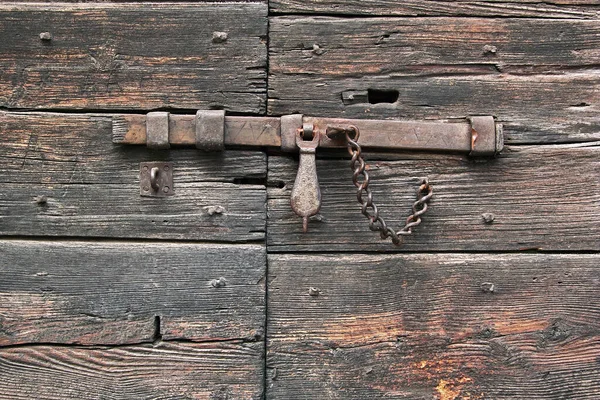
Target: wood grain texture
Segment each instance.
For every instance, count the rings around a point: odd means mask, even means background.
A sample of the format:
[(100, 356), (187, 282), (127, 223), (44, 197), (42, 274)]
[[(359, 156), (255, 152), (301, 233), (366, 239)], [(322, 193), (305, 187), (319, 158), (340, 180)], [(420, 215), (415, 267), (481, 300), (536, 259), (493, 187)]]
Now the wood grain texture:
[[(266, 175), (266, 156), (260, 152), (227, 151), (220, 153), (206, 153), (192, 149), (173, 149), (169, 151), (151, 151), (145, 147), (113, 145), (111, 141), (112, 119), (110, 115), (35, 113), (4, 113), (0, 114), (0, 126), (3, 141), (0, 154), (0, 235), (53, 236), (70, 236), (173, 239), (243, 242), (263, 239), (266, 219), (265, 210), (266, 189), (261, 181)], [(174, 196), (162, 199), (139, 197), (139, 162), (167, 160), (174, 162)]]
[(600, 397), (600, 323), (597, 297), (600, 286), (599, 255), (485, 254), (451, 254), (375, 255), (269, 255), (267, 399), (434, 399), (443, 400), (470, 399), (591, 400)]
[[(364, 18), (278, 17), (271, 20), (269, 99), (268, 112), (275, 115), (299, 112), (307, 115), (352, 118), (386, 118), (431, 119), (460, 118), (470, 115), (495, 115), (504, 124), (507, 144), (522, 144), (598, 140), (600, 136), (599, 102), (600, 92), (599, 54), (600, 22), (596, 20), (497, 19), (467, 18)], [(392, 103), (375, 103), (360, 95), (368, 90), (398, 90), (398, 99)]]
[[(192, 4), (109, 4), (36, 4), (0, 3), (0, 35), (4, 38), (0, 43), (0, 106), (10, 108), (93, 109), (109, 109), (113, 110), (167, 108), (205, 109), (216, 108), (249, 113), (264, 113), (266, 97), (266, 59), (267, 5), (258, 3), (201, 3)], [(50, 32), (52, 39), (44, 41), (38, 36), (43, 32)], [(213, 39), (215, 32), (225, 33), (227, 38), (218, 35)]]
[(593, 0), (563, 0), (544, 2), (540, 2), (536, 0), (484, 0), (477, 1), (467, 0), (406, 0), (401, 2), (393, 0), (271, 0), (269, 4), (272, 11), (276, 13), (300, 13), (304, 14), (319, 13), (344, 15), (387, 16), (456, 16), (519, 17), (558, 18), (596, 18), (600, 13), (597, 2)]
[(216, 400), (234, 399), (247, 400), (260, 400), (262, 393), (263, 368), (262, 351), (263, 343), (247, 343), (234, 341), (226, 343), (213, 343), (203, 344), (162, 342), (156, 346), (149, 345), (112, 348), (97, 348), (34, 346), (6, 349), (0, 349), (0, 373), (3, 383), (0, 388), (0, 397), (4, 399), (36, 399), (53, 400), (74, 399), (81, 400), (104, 399), (118, 400), (133, 399), (189, 400), (193, 399)]
[[(296, 172), (297, 162), (284, 157), (269, 157), (268, 219), (267, 238), (269, 250), (276, 252), (304, 251), (311, 252), (335, 251), (484, 251), (540, 249), (561, 251), (600, 250), (600, 146), (553, 145), (508, 147), (497, 159), (475, 161), (462, 156), (422, 154), (388, 155), (365, 154), (375, 203), (388, 224), (399, 229), (410, 213), (420, 179), (428, 176), (433, 187), (434, 196), (422, 223), (400, 248), (380, 239), (379, 234), (369, 231), (367, 220), (360, 212), (348, 156), (343, 159), (321, 159), (316, 162), (322, 195), (322, 206), (319, 217), (310, 222), (308, 234), (302, 234), (300, 219), (290, 210), (289, 198)], [(485, 212), (495, 215), (493, 223), (486, 223), (482, 216)]]
[(103, 242), (44, 242), (11, 240), (0, 242), (0, 346), (28, 343), (43, 343), (114, 344), (151, 342), (160, 336), (165, 340), (182, 339), (196, 341), (240, 339), (251, 341), (261, 340), (264, 331), (265, 295), (264, 279), (266, 265), (264, 245), (179, 244), (169, 243)]

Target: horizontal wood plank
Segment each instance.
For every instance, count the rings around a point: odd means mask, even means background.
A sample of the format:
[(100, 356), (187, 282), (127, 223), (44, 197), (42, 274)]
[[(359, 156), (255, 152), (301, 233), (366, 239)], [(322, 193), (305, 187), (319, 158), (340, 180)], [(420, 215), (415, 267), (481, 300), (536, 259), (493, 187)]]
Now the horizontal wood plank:
[[(269, 99), (269, 113), (277, 115), (298, 112), (310, 115), (349, 118), (392, 118), (427, 119), (460, 118), (470, 115), (495, 115), (505, 126), (506, 141), (510, 144), (586, 141), (600, 139), (600, 120), (598, 111), (600, 95), (600, 76), (598, 69), (600, 22), (596, 20), (493, 19), (471, 18), (364, 18), (278, 17), (271, 20)], [(371, 97), (368, 91), (397, 91), (392, 99), (375, 95)]]
[[(249, 113), (264, 113), (266, 97), (266, 59), (267, 5), (259, 3), (200, 3), (182, 4), (113, 4), (109, 3), (63, 4), (36, 4), (0, 3), (0, 35), (4, 38), (0, 43), (0, 106), (9, 108), (92, 109), (109, 109), (113, 110), (167, 108), (205, 109), (216, 108)], [(48, 32), (47, 40), (42, 40), (39, 34)]]
[(474, 399), (591, 400), (600, 397), (600, 323), (597, 297), (600, 286), (599, 255), (490, 254), (449, 254), (375, 255), (269, 255), (267, 399)]
[(264, 245), (237, 245), (112, 242), (44, 242), (11, 240), (0, 242), (0, 346), (28, 343), (42, 343), (115, 344), (151, 342), (161, 336), (164, 340), (181, 339), (197, 341), (238, 339), (252, 341), (261, 340), (264, 331), (265, 295), (264, 278), (266, 263)]
[(243, 343), (239, 342), (203, 344), (162, 342), (158, 345), (130, 346), (115, 348), (89, 348), (40, 346), (0, 349), (0, 373), (3, 383), (0, 388), (0, 397), (7, 399), (43, 399), (52, 400), (75, 399), (80, 400), (103, 399), (162, 399), (166, 400), (197, 399), (211, 400), (224, 399), (257, 400), (261, 399), (263, 375), (262, 343)]
[[(286, 157), (270, 157), (268, 198), (269, 212), (267, 233), (269, 249), (275, 252), (306, 251), (485, 251), (538, 249), (559, 251), (600, 250), (600, 146), (555, 145), (508, 147), (497, 159), (475, 160), (460, 156), (424, 154), (386, 155), (365, 153), (371, 179), (370, 187), (381, 215), (392, 228), (400, 229), (410, 213), (420, 179), (428, 176), (435, 193), (422, 224), (415, 228), (402, 247), (395, 247), (390, 240), (381, 240), (378, 234), (369, 230), (368, 221), (360, 212), (348, 156), (342, 155), (343, 159), (317, 159), (317, 169), (322, 195), (320, 215), (309, 223), (309, 233), (303, 234), (301, 220), (291, 210), (289, 200), (298, 162)], [(491, 213), (494, 219), (488, 223), (482, 216)]]
[(392, 0), (271, 0), (269, 3), (272, 11), (276, 13), (300, 13), (304, 14), (319, 13), (345, 15), (355, 15), (376, 16), (380, 15), (397, 16), (464, 16), (513, 17), (564, 18), (596, 18), (600, 13), (596, 0), (562, 0), (547, 2), (541, 2), (534, 0), (481, 0), (477, 1), (469, 0), (407, 0), (400, 2)]
[[(266, 190), (261, 181), (266, 175), (266, 156), (260, 152), (230, 151), (218, 153), (206, 153), (192, 149), (173, 149), (169, 151), (151, 151), (145, 147), (116, 145), (111, 142), (112, 117), (108, 115), (38, 113), (11, 113), (1, 112), (0, 117), (3, 144), (0, 148), (0, 225), (0, 235), (48, 236), (70, 236), (174, 239), (242, 242), (264, 239)], [(173, 162), (175, 196), (160, 199), (140, 197), (139, 178), (139, 162), (169, 160)]]

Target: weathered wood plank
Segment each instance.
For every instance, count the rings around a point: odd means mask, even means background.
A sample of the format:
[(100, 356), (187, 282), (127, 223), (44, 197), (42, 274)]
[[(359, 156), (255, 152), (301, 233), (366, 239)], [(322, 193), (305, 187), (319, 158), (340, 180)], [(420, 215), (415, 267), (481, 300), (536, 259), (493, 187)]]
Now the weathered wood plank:
[[(393, 118), (426, 119), (460, 118), (470, 115), (496, 115), (505, 126), (506, 142), (514, 144), (600, 140), (600, 121), (598, 110), (600, 95), (600, 74), (598, 69), (600, 20), (489, 19), (473, 18), (364, 18), (278, 17), (271, 20), (269, 99), (268, 112), (276, 115), (297, 112), (309, 115), (354, 118)], [(396, 95), (388, 99), (369, 96), (368, 90), (396, 90)]]
[(114, 344), (151, 342), (159, 336), (166, 340), (183, 339), (196, 341), (242, 339), (250, 341), (258, 341), (264, 332), (265, 295), (264, 278), (266, 263), (264, 245), (237, 245), (112, 242), (46, 242), (11, 240), (0, 242), (0, 346), (28, 343)]
[(263, 368), (262, 349), (263, 343), (243, 343), (239, 342), (200, 344), (163, 342), (158, 345), (131, 346), (115, 348), (86, 348), (41, 346), (0, 349), (0, 375), (3, 383), (0, 388), (0, 397), (7, 399), (45, 399), (52, 400), (75, 399), (80, 400), (103, 399), (162, 399), (166, 400), (197, 399), (213, 400), (228, 399), (259, 400), (262, 394)]
[[(0, 5), (0, 90), (0, 107), (16, 108), (87, 109), (132, 109), (177, 108), (196, 109), (219, 108), (240, 112), (264, 113), (266, 97), (266, 59), (267, 5), (258, 3), (136, 4), (35, 4), (6, 3)], [(41, 32), (49, 32), (52, 40), (41, 40)]]
[[(144, 147), (113, 145), (111, 141), (112, 119), (110, 115), (33, 113), (0, 113), (0, 125), (3, 143), (0, 147), (0, 223), (0, 235), (31, 235), (182, 239), (239, 242), (264, 239), (266, 189), (260, 182), (266, 175), (266, 156), (260, 152), (229, 151), (211, 154), (191, 149), (174, 149), (164, 152), (151, 151)], [(174, 162), (174, 196), (160, 199), (139, 197), (139, 162), (169, 160)]]
[(599, 255), (485, 254), (452, 254), (372, 255), (270, 255), (268, 295), (268, 399), (488, 399), (597, 399), (600, 395), (600, 311), (597, 300), (600, 284)]
[(597, 1), (593, 0), (563, 0), (547, 2), (540, 2), (536, 0), (482, 0), (478, 1), (468, 0), (407, 0), (400, 2), (392, 0), (271, 0), (269, 3), (272, 11), (276, 13), (324, 13), (328, 14), (376, 16), (380, 15), (395, 16), (486, 16), (519, 17), (562, 18), (596, 18), (600, 13)]
[[(422, 223), (399, 249), (369, 230), (367, 220), (360, 212), (348, 159), (323, 159), (316, 161), (322, 194), (321, 218), (310, 222), (308, 234), (302, 234), (300, 219), (290, 209), (289, 197), (296, 174), (297, 162), (285, 157), (269, 157), (268, 219), (267, 238), (270, 251), (443, 251), (484, 251), (538, 249), (545, 250), (600, 250), (600, 146), (576, 147), (568, 145), (508, 147), (497, 159), (478, 161), (459, 156), (424, 154), (387, 155), (366, 154), (375, 202), (381, 214), (391, 226), (400, 228), (409, 214), (420, 179), (428, 175), (433, 187), (434, 196)], [(496, 217), (492, 223), (485, 223), (483, 213), (491, 213)]]

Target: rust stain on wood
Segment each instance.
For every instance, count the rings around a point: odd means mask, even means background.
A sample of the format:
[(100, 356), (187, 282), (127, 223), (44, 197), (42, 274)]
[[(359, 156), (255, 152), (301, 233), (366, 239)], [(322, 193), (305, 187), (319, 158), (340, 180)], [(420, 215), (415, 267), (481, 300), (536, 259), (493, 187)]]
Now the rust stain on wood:
[(483, 394), (479, 395), (471, 393), (465, 389), (466, 385), (473, 382), (472, 378), (466, 377), (455, 379), (441, 379), (436, 387), (439, 396), (439, 400), (476, 400), (484, 398)]

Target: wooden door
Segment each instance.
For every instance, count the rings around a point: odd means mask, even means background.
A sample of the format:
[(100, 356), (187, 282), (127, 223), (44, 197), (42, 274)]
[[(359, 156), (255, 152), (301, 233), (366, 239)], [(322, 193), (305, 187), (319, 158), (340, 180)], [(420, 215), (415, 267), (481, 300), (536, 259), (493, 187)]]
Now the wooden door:
[[(599, 3), (591, 0), (570, 0), (541, 3), (522, 0), (484, 1), (275, 0), (239, 3), (29, 3), (0, 3), (0, 399), (596, 399), (600, 397), (600, 161)], [(112, 116), (160, 110), (192, 115), (198, 109), (222, 109), (231, 114), (254, 116), (296, 114), (349, 118), (443, 119), (482, 114), (496, 116), (504, 125), (506, 148), (496, 159), (476, 160), (456, 154), (366, 153), (380, 212), (396, 225), (408, 215), (417, 179), (428, 176), (436, 192), (425, 220), (400, 249), (378, 238), (358, 211), (347, 154), (321, 151), (317, 164), (323, 197), (322, 210), (305, 235), (288, 204), (298, 159), (272, 150), (229, 149), (220, 153), (204, 153), (188, 147), (159, 151), (111, 144)], [(175, 196), (160, 199), (139, 197), (139, 162), (173, 161)]]

